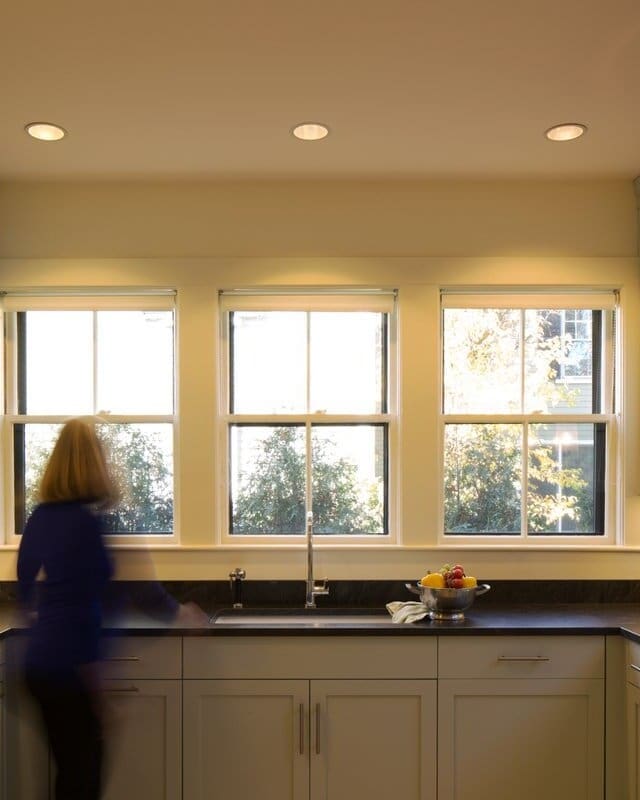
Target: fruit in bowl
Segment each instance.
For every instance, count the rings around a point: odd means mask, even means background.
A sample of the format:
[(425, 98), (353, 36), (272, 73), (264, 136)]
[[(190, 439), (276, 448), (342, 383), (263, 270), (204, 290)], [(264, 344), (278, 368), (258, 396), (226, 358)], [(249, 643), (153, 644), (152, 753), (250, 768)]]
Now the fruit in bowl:
[(452, 566), (446, 564), (436, 572), (429, 572), (416, 584), (405, 584), (412, 593), (419, 595), (421, 602), (427, 607), (430, 619), (443, 620), (459, 620), (464, 619), (464, 611), (472, 605), (476, 596), (486, 593), (491, 587), (487, 584), (478, 585), (477, 580), (474, 576), (467, 576), (463, 567), (459, 564)]
[(459, 564), (452, 566), (445, 564), (440, 570), (434, 573), (429, 572), (421, 579), (420, 584), (425, 587), (438, 589), (445, 588), (461, 589), (464, 588), (473, 588), (477, 586), (477, 580), (475, 577), (466, 575), (463, 566)]

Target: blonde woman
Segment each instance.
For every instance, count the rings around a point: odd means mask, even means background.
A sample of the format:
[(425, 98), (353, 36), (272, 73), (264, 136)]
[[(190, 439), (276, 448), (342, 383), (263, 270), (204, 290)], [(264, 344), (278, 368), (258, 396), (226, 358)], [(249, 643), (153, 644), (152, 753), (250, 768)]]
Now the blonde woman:
[[(102, 756), (102, 730), (95, 681), (95, 668), (100, 658), (101, 604), (103, 592), (112, 575), (112, 565), (102, 538), (100, 512), (117, 502), (118, 492), (93, 424), (75, 418), (64, 425), (45, 469), (39, 489), (39, 503), (27, 522), (19, 549), (17, 570), (21, 602), (28, 608), (37, 608), (25, 659), (25, 676), (27, 684), (40, 709), (57, 767), (55, 800), (96, 800), (100, 795)], [(43, 578), (36, 587), (36, 579), (42, 570)]]

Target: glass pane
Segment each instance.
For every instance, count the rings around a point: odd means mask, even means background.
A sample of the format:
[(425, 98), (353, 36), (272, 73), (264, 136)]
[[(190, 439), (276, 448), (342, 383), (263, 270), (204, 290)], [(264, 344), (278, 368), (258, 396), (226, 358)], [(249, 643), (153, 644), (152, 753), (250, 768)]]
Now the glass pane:
[(230, 427), (231, 534), (265, 535), (270, 534), (303, 534), (305, 530), (305, 495), (306, 477), (305, 454), (305, 430), (303, 426), (265, 426), (238, 425)]
[[(111, 424), (99, 426), (99, 432), (123, 496), (117, 508), (105, 515), (105, 532), (110, 533), (171, 533), (173, 529), (173, 437), (172, 426), (168, 424)], [(29, 423), (15, 426), (14, 440), (15, 444), (16, 515), (19, 531), (23, 526), (22, 506), (25, 520), (37, 503), (37, 492), (40, 479), (62, 425)], [(23, 485), (24, 506), (20, 496)]]
[(97, 410), (115, 414), (173, 414), (173, 312), (167, 311), (99, 311), (97, 315), (98, 328), (97, 343)]
[(310, 329), (311, 397), (309, 410), (313, 412), (367, 414), (385, 412), (383, 375), (385, 366), (384, 314), (368, 312), (312, 312), (310, 316)]
[[(62, 426), (58, 424), (26, 424), (14, 426), (14, 461), (16, 492), (16, 532), (21, 532), (25, 522), (37, 504), (38, 500), (37, 496), (39, 484), (47, 462)], [(21, 513), (24, 508), (24, 517)], [(22, 491), (18, 490), (20, 486)]]
[(570, 414), (593, 413), (592, 385), (593, 367), (592, 312), (584, 309), (538, 310), (525, 311), (526, 341), (525, 409), (527, 413), (566, 413)]
[(266, 312), (245, 311), (231, 313), (231, 399), (230, 410), (234, 413), (306, 413), (306, 380), (307, 336), (305, 312)]
[(521, 311), (508, 309), (475, 309), (444, 309), (444, 411), (449, 414), (460, 413), (520, 413), (521, 407)]
[(109, 534), (131, 534), (135, 533), (154, 534), (172, 533), (173, 528), (173, 428), (171, 424), (111, 424), (99, 426), (99, 431), (123, 495), (116, 509), (106, 516), (106, 529)]
[(26, 373), (25, 379), (26, 393), (26, 414), (93, 414), (93, 328), (92, 313), (85, 311), (25, 311), (25, 346), (24, 353)]
[(312, 426), (312, 477), (314, 532), (319, 534), (386, 534), (386, 427), (382, 425), (353, 425), (325, 426)]
[(486, 424), (452, 424), (445, 426), (445, 480), (444, 484), (445, 530), (447, 534), (471, 535), (476, 534), (521, 534), (522, 436), (522, 427), (518, 425)]
[(529, 476), (528, 499), (528, 525), (530, 534), (563, 534), (602, 533), (603, 508), (599, 507), (603, 502), (605, 439), (605, 429), (603, 425), (572, 423), (556, 424), (537, 424), (529, 426)]

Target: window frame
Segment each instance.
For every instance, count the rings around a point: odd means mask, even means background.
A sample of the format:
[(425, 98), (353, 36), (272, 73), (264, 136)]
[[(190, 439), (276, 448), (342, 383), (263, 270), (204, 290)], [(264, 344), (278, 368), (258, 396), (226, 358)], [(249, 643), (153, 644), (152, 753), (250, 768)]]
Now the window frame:
[[(438, 546), (446, 547), (457, 546), (468, 548), (563, 548), (588, 549), (619, 545), (622, 537), (622, 506), (624, 494), (620, 437), (621, 415), (619, 400), (622, 396), (620, 362), (621, 305), (619, 290), (586, 289), (566, 291), (555, 288), (546, 291), (540, 288), (511, 290), (469, 290), (456, 287), (440, 289), (439, 350), (438, 465), (439, 479)], [(572, 414), (509, 413), (483, 414), (445, 413), (444, 404), (445, 395), (444, 364), (445, 360), (444, 309), (448, 308), (488, 308), (539, 309), (588, 308), (602, 311), (602, 335), (600, 388), (602, 413)], [(572, 423), (603, 424), (606, 430), (604, 490), (604, 529), (602, 534), (580, 534), (528, 533), (527, 528), (527, 438), (528, 426), (536, 423)], [(445, 531), (445, 434), (446, 424), (487, 423), (520, 425), (522, 433), (523, 488), (521, 494), (521, 531), (514, 534), (452, 534)]]
[[(18, 425), (39, 424), (62, 424), (75, 416), (93, 418), (101, 424), (170, 424), (173, 455), (173, 531), (165, 533), (128, 533), (106, 534), (106, 540), (115, 545), (143, 544), (148, 545), (162, 544), (175, 545), (179, 543), (179, 496), (177, 478), (178, 471), (177, 454), (178, 450), (177, 369), (177, 317), (176, 292), (172, 289), (154, 289), (139, 291), (122, 289), (102, 292), (94, 290), (56, 291), (39, 290), (4, 293), (2, 300), (2, 313), (4, 325), (4, 344), (2, 351), (4, 370), (4, 409), (0, 444), (4, 469), (1, 477), (3, 513), (6, 534), (5, 545), (18, 545), (21, 539), (16, 523), (15, 431)], [(19, 408), (20, 394), (18, 383), (18, 348), (17, 321), (19, 312), (36, 310), (59, 311), (170, 311), (173, 315), (172, 353), (173, 357), (173, 414), (111, 414), (95, 409), (93, 414), (28, 414)]]
[[(231, 534), (231, 519), (230, 433), (233, 425), (301, 425), (304, 429), (308, 448), (312, 426), (372, 424), (385, 426), (386, 460), (385, 468), (386, 514), (387, 532), (383, 534), (323, 534), (315, 537), (314, 546), (347, 545), (384, 547), (398, 543), (397, 409), (398, 378), (397, 373), (397, 293), (395, 289), (341, 289), (310, 290), (280, 289), (220, 290), (218, 307), (219, 353), (219, 381), (216, 448), (217, 452), (216, 469), (219, 476), (216, 497), (217, 513), (216, 518), (217, 544), (242, 548), (249, 547), (299, 546), (305, 542), (306, 534)], [(267, 311), (378, 311), (386, 314), (386, 374), (382, 376), (386, 384), (386, 412), (377, 414), (288, 413), (284, 414), (230, 414), (231, 376), (230, 354), (231, 350), (229, 315), (234, 311), (249, 309)], [(310, 470), (307, 464), (307, 498), (309, 491)], [(308, 507), (305, 497), (305, 513)]]

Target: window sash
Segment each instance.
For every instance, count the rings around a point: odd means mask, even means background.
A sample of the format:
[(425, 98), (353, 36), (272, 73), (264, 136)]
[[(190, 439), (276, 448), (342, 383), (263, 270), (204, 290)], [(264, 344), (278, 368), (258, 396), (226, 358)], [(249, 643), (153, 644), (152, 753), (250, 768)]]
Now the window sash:
[[(395, 506), (389, 465), (396, 436), (393, 412), (395, 387), (393, 345), (395, 341), (395, 308), (396, 294), (395, 290), (346, 291), (324, 290), (310, 295), (308, 288), (305, 292), (276, 290), (270, 291), (220, 291), (219, 296), (221, 343), (220, 441), (219, 454), (220, 473), (224, 478), (220, 485), (220, 529), (222, 543), (254, 545), (300, 540), (304, 535), (276, 534), (242, 535), (232, 534), (230, 432), (233, 425), (262, 425), (266, 427), (293, 424), (304, 425), (307, 432), (307, 454), (306, 499), (311, 498), (310, 449), (311, 427), (318, 425), (383, 425), (385, 430), (384, 521), (384, 534), (333, 534), (329, 537), (332, 543), (363, 543), (380, 544), (392, 541), (390, 520), (394, 518)], [(234, 413), (232, 409), (233, 363), (232, 333), (229, 321), (233, 312), (245, 310), (268, 312), (285, 311), (371, 312), (384, 314), (382, 381), (383, 413), (316, 413), (312, 412), (275, 414), (271, 413)]]
[[(592, 406), (597, 413), (508, 414), (504, 413), (444, 413), (443, 407), (440, 414), (441, 480), (441, 510), (440, 539), (444, 542), (485, 545), (493, 542), (502, 544), (510, 537), (522, 543), (537, 544), (566, 542), (572, 544), (611, 544), (613, 515), (616, 505), (616, 490), (614, 477), (618, 465), (615, 455), (617, 420), (615, 413), (615, 314), (618, 298), (616, 291), (553, 292), (478, 292), (441, 290), (441, 309), (454, 309), (511, 308), (516, 310), (557, 309), (583, 309), (603, 312), (593, 315), (593, 345)], [(452, 533), (445, 530), (444, 505), (444, 461), (445, 431), (448, 424), (512, 424), (520, 426), (522, 443), (520, 531), (510, 534), (485, 532), (471, 533)], [(527, 495), (529, 490), (528, 466), (529, 462), (529, 426), (533, 424), (588, 424), (594, 426), (593, 456), (594, 460), (594, 533), (561, 533), (528, 531)], [(444, 375), (445, 343), (442, 329), (441, 351), (442, 355), (442, 403), (445, 397)], [(521, 380), (524, 374), (524, 348), (521, 355)]]
[[(20, 358), (24, 363), (25, 352), (20, 353), (20, 320), (23, 325), (27, 315), (19, 312), (48, 310), (57, 312), (76, 311), (96, 312), (105, 311), (171, 311), (174, 315), (173, 338), (173, 408), (171, 413), (155, 414), (97, 414), (95, 388), (95, 359), (93, 366), (93, 414), (87, 415), (104, 424), (170, 424), (173, 458), (173, 529), (165, 533), (156, 532), (114, 533), (118, 543), (159, 541), (164, 544), (177, 541), (179, 516), (177, 489), (178, 463), (176, 459), (178, 450), (175, 405), (176, 385), (175, 362), (176, 337), (175, 316), (175, 291), (169, 289), (139, 290), (107, 290), (100, 292), (79, 289), (74, 291), (38, 290), (0, 293), (0, 308), (5, 314), (5, 345), (3, 352), (6, 368), (6, 386), (3, 443), (4, 462), (6, 466), (4, 478), (5, 519), (8, 541), (15, 542), (22, 527), (20, 523), (20, 510), (17, 506), (23, 493), (24, 475), (20, 476), (16, 470), (17, 446), (16, 436), (30, 424), (62, 424), (76, 414), (26, 414), (26, 364), (20, 365)], [(95, 328), (94, 324), (94, 348), (95, 352)]]

